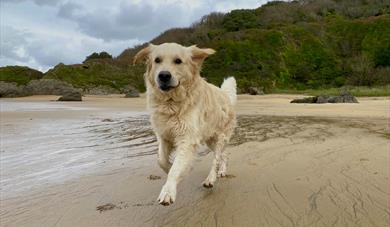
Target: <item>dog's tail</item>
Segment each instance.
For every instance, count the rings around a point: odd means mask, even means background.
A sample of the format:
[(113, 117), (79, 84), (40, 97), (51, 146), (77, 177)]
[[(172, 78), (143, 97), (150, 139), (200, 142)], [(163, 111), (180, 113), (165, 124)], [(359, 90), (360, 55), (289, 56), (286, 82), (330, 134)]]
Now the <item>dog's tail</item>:
[(237, 98), (237, 88), (236, 81), (234, 77), (230, 77), (226, 79), (225, 79), (221, 86), (221, 89), (228, 94), (230, 100), (233, 106), (234, 105), (235, 105)]

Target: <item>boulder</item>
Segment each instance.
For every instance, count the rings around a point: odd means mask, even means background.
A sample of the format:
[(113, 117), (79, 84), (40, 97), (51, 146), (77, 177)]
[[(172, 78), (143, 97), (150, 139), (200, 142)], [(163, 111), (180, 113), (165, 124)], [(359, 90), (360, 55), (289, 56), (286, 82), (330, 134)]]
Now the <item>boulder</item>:
[(327, 103), (343, 103), (343, 98), (340, 96), (333, 96), (329, 97), (327, 101), (329, 102)]
[(123, 93), (125, 93), (125, 98), (129, 98), (140, 97), (139, 91), (135, 88), (131, 86), (127, 86), (123, 89)]
[(24, 88), (26, 93), (30, 95), (62, 95), (66, 92), (71, 91), (78, 91), (70, 84), (66, 83), (66, 82), (54, 79), (42, 79), (40, 80), (32, 80), (27, 84), (25, 88)]
[(18, 86), (16, 83), (12, 82), (8, 82), (0, 81), (0, 97), (18, 97), (25, 96), (27, 95), (24, 90), (24, 87), (26, 87), (22, 85)]
[(64, 94), (56, 101), (82, 101), (82, 97), (80, 92), (78, 91), (72, 90), (71, 90), (64, 92)]
[(318, 95), (315, 103), (328, 103), (328, 101), (330, 97), (326, 95), (320, 95), (319, 97)]
[(317, 101), (317, 97), (304, 97), (306, 98), (296, 99), (293, 100), (289, 103), (316, 103)]
[(136, 91), (131, 91), (125, 94), (125, 98), (131, 98), (140, 97), (139, 92), (135, 90)]
[(18, 85), (12, 82), (11, 83), (2, 81), (0, 81), (0, 97), (19, 97), (33, 95), (66, 95), (71, 94), (75, 97), (76, 94), (81, 94), (79, 90), (75, 88), (71, 85), (65, 82), (53, 79), (41, 79), (39, 80), (32, 80), (25, 85)]
[(358, 103), (358, 101), (353, 95), (348, 92), (344, 91), (345, 92), (342, 92), (340, 96), (331, 96), (323, 95), (311, 97), (308, 97), (299, 99), (295, 99), (290, 102), (291, 103), (319, 103), (317, 104), (326, 103)]
[(343, 98), (343, 103), (358, 103), (358, 101), (352, 94), (347, 91), (343, 91), (340, 96)]
[(263, 89), (262, 88), (254, 87), (249, 87), (248, 90), (247, 90), (250, 95), (264, 95)]
[(341, 92), (340, 96), (332, 96), (328, 98), (328, 103), (358, 103), (358, 100), (352, 94), (347, 91), (342, 91), (344, 92)]

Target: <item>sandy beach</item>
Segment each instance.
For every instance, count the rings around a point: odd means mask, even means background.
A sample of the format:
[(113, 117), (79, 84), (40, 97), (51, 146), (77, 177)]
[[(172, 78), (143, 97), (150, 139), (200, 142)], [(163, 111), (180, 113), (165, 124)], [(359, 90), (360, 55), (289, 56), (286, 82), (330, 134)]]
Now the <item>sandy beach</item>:
[(0, 226), (240, 226), (390, 226), (390, 97), (358, 98), (359, 104), (290, 104), (289, 101), (301, 95), (270, 95), (258, 96), (240, 95), (236, 109), (238, 114), (238, 123), (236, 131), (227, 149), (230, 154), (227, 178), (219, 179), (213, 189), (204, 189), (201, 183), (207, 175), (211, 164), (211, 154), (201, 152), (194, 162), (192, 171), (179, 186), (177, 200), (172, 206), (164, 207), (155, 202), (167, 175), (157, 166), (156, 152), (157, 145), (149, 124), (145, 98), (124, 98), (118, 95), (106, 96), (86, 96), (83, 102), (55, 103), (57, 96), (37, 96), (7, 99), (0, 99), (1, 134), (0, 167)]

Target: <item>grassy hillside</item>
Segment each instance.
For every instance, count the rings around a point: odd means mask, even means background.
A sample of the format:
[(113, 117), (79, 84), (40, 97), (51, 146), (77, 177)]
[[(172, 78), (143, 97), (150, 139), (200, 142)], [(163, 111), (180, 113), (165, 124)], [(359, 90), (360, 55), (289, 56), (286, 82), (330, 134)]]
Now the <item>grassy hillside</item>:
[(5, 67), (0, 67), (0, 81), (4, 81), (17, 83), (19, 85), (23, 85), (27, 84), (30, 80), (36, 79), (40, 79), (43, 77), (43, 73), (37, 70), (32, 69), (28, 67), (20, 66), (7, 66)]
[(59, 64), (45, 74), (44, 79), (58, 79), (69, 83), (78, 88), (82, 88), (86, 90), (90, 88), (101, 86), (107, 86), (113, 88), (118, 92), (122, 92), (124, 87), (130, 84), (140, 90), (144, 90), (143, 79), (143, 73), (141, 67), (136, 68), (129, 65), (119, 65), (111, 60), (91, 60), (86, 62), (83, 64), (69, 65)]
[[(234, 10), (227, 14), (213, 13), (205, 16), (199, 21), (188, 28), (175, 28), (166, 31), (152, 40), (151, 43), (158, 44), (166, 42), (175, 42), (185, 45), (197, 44), (201, 47), (210, 47), (216, 49), (217, 53), (209, 58), (205, 63), (202, 74), (208, 81), (219, 85), (226, 76), (236, 76), (240, 90), (244, 92), (251, 86), (262, 87), (266, 92), (323, 89), (353, 86), (362, 86), (375, 87), (390, 84), (390, 2), (386, 0), (300, 0), (289, 2), (274, 1), (255, 9), (246, 9)], [(107, 57), (99, 57), (97, 53), (90, 55), (81, 65), (66, 65), (60, 64), (45, 74), (45, 78), (54, 78), (66, 81), (84, 89), (101, 85), (109, 86), (119, 91), (129, 83), (141, 90), (144, 90), (142, 78), (144, 70), (142, 66), (131, 66), (132, 58), (147, 43), (124, 50), (118, 57), (112, 58), (107, 52)]]
[[(203, 76), (213, 83), (220, 84), (225, 76), (235, 76), (238, 80), (238, 86), (244, 91), (251, 86), (263, 87), (268, 92), (284, 89), (284, 90), (323, 89), (348, 85), (359, 86), (374, 86), (390, 84), (390, 6), (388, 1), (374, 0), (348, 0), (340, 1), (325, 0), (307, 1), (271, 2), (257, 9), (243, 10), (235, 10), (227, 14), (214, 13), (206, 16), (190, 28), (172, 29), (165, 32), (150, 42), (156, 44), (167, 42), (177, 42), (187, 46), (196, 43), (196, 45), (215, 48), (218, 52), (206, 61), (203, 71)], [(124, 51), (116, 60), (120, 61), (130, 61), (136, 52), (145, 45)]]

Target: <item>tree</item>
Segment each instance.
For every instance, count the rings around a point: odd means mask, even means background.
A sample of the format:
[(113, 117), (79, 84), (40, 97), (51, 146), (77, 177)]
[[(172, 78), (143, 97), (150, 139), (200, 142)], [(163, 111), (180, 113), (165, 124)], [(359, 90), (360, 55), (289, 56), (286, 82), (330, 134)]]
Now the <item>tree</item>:
[(92, 59), (112, 59), (112, 55), (111, 55), (108, 53), (104, 51), (103, 52), (97, 53), (95, 52), (88, 56), (86, 58), (83, 62), (84, 63)]

